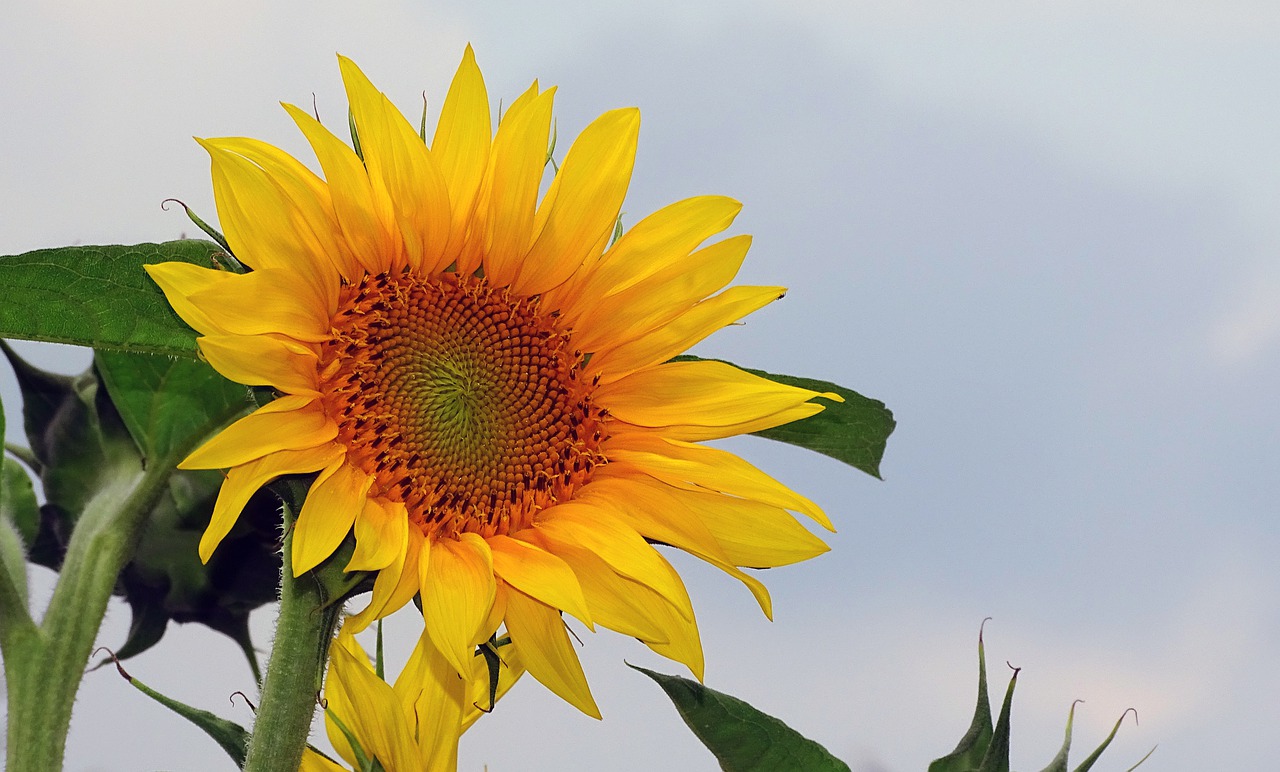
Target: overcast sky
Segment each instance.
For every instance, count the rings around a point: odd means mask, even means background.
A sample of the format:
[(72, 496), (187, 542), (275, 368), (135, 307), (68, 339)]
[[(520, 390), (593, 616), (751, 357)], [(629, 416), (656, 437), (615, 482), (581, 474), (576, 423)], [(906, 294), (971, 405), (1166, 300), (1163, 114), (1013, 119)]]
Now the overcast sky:
[[(1039, 770), (1055, 754), (1071, 700), (1084, 699), (1076, 720), (1077, 758), (1083, 758), (1125, 708), (1137, 708), (1142, 726), (1127, 723), (1098, 769), (1124, 769), (1158, 743), (1149, 770), (1267, 769), (1280, 754), (1280, 599), (1277, 453), (1280, 328), (1280, 11), (1273, 2), (1082, 2), (380, 3), (138, 2), (125, 5), (67, 0), (6, 7), (0, 47), (0, 254), (58, 245), (168, 240), (193, 231), (180, 213), (160, 211), (160, 200), (176, 196), (213, 218), (207, 158), (190, 136), (259, 136), (311, 160), (279, 101), (316, 105), (330, 126), (346, 122), (335, 51), (349, 55), (405, 110), (416, 117), (423, 89), (436, 108), (467, 41), (473, 43), (493, 100), (508, 103), (534, 79), (556, 85), (560, 147), (599, 112), (637, 104), (643, 119), (635, 179), (625, 209), (630, 223), (668, 202), (703, 192), (731, 195), (746, 203), (734, 230), (756, 236), (741, 282), (789, 285), (788, 298), (713, 338), (698, 352), (776, 371), (826, 378), (887, 402), (899, 420), (878, 482), (827, 459), (749, 437), (730, 446), (825, 506), (839, 530), (827, 556), (767, 573), (777, 617), (768, 623), (740, 584), (682, 559), (707, 650), (707, 682), (779, 716), (864, 772), (921, 770), (960, 739), (973, 707), (975, 633), (984, 616), (994, 692), (1002, 693), (1008, 661), (1023, 668), (1015, 701), (1013, 767)], [(715, 769), (659, 690), (621, 661), (678, 672), (639, 644), (608, 633), (584, 636), (583, 661), (605, 720), (585, 719), (529, 678), (463, 740), (462, 770)], [(104, 670), (87, 676), (72, 723), (67, 770), (232, 770), (215, 745)], [(249, 711), (227, 695), (254, 685), (233, 642), (194, 626), (172, 627), (159, 647), (129, 663), (133, 675), (174, 696), (248, 724)], [(86, 357), (64, 348), (22, 347), (45, 365), (80, 368)], [(113, 603), (99, 642), (117, 647), (127, 631), (128, 609)], [(10, 441), (20, 438), (13, 378), (0, 370)], [(268, 645), (272, 613), (254, 616), (258, 645)], [(47, 597), (53, 574), (40, 569), (34, 581)]]

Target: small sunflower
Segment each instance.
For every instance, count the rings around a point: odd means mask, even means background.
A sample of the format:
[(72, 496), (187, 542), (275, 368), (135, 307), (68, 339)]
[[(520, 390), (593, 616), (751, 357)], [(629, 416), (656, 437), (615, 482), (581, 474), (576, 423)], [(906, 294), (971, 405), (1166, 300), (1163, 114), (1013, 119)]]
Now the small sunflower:
[(182, 468), (229, 470), (199, 550), (207, 561), (256, 489), (282, 474), (318, 473), (296, 521), (291, 562), (296, 575), (316, 567), (354, 531), (355, 551), (346, 570), (377, 572), (370, 604), (351, 620), (356, 630), (420, 597), (427, 635), (458, 674), (468, 674), (474, 648), (504, 625), (533, 677), (591, 716), (599, 715), (560, 614), (632, 636), (702, 676), (703, 657), (692, 606), (678, 573), (650, 543), (670, 544), (717, 566), (748, 585), (767, 616), (772, 612), (764, 585), (740, 569), (792, 564), (827, 550), (788, 510), (832, 527), (818, 507), (733, 454), (699, 443), (785, 424), (820, 412), (816, 397), (840, 398), (766, 380), (716, 361), (672, 361), (696, 342), (784, 295), (781, 287), (728, 286), (748, 251), (748, 235), (703, 244), (731, 224), (741, 205), (726, 197), (700, 196), (666, 206), (612, 241), (633, 166), (640, 116), (634, 107), (606, 112), (582, 131), (539, 201), (555, 91), (533, 85), (510, 105), (493, 132), (486, 88), (469, 46), (445, 100), (430, 144), (350, 60), (339, 57), (359, 153), (298, 107), (285, 105), (317, 155), (324, 179), (278, 148), (246, 138), (207, 139), (218, 214), (231, 250), (252, 272), (239, 275), (175, 262), (147, 267), (178, 314), (198, 332), (201, 351), (214, 368), (235, 382), (273, 387), (280, 397), (225, 429), (184, 461)]
[[(329, 672), (325, 688), (326, 728), (331, 744), (352, 769), (379, 768), (388, 772), (419, 770), (426, 772), (451, 772), (456, 769), (458, 738), (512, 686), (524, 672), (516, 648), (507, 641), (501, 645), (489, 644), (485, 654), (473, 656), (470, 671), (460, 679), (450, 663), (443, 658), (424, 632), (393, 687), (378, 676), (370, 660), (345, 624), (330, 649)], [(306, 749), (299, 772), (346, 772), (346, 768), (314, 750)], [(375, 760), (381, 767), (371, 767)]]

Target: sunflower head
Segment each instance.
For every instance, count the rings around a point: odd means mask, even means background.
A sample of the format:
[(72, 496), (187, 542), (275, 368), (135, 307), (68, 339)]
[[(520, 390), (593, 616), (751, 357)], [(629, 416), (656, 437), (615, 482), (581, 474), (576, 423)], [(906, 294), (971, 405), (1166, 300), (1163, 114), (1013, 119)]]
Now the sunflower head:
[(346, 569), (376, 572), (371, 601), (350, 623), (357, 629), (419, 597), (433, 650), (466, 678), (475, 646), (505, 627), (533, 676), (592, 716), (597, 714), (561, 614), (631, 635), (702, 675), (702, 652), (690, 602), (680, 578), (652, 544), (672, 545), (719, 567), (747, 585), (768, 615), (765, 587), (747, 571), (804, 560), (827, 549), (791, 513), (831, 526), (816, 505), (732, 454), (700, 443), (810, 417), (822, 409), (815, 397), (840, 398), (766, 380), (724, 363), (672, 359), (707, 336), (782, 296), (782, 287), (729, 286), (751, 243), (746, 235), (708, 241), (731, 225), (741, 205), (722, 196), (695, 197), (664, 207), (612, 240), (632, 171), (640, 120), (634, 107), (607, 112), (583, 129), (542, 194), (554, 91), (534, 84), (512, 103), (493, 130), (485, 84), (468, 47), (429, 143), (350, 60), (340, 59), (360, 154), (297, 107), (285, 106), (311, 144), (323, 177), (272, 145), (242, 137), (201, 140), (210, 154), (218, 216), (235, 257), (253, 270), (240, 276), (176, 262), (148, 267), (175, 309), (199, 333), (201, 352), (220, 373), (240, 383), (273, 387), (279, 397), (226, 429), (182, 462), (185, 467), (228, 470), (199, 552), (207, 561), (256, 489), (281, 474), (317, 475), (295, 524), (291, 561), (296, 574), (315, 568), (351, 535), (357, 547)]

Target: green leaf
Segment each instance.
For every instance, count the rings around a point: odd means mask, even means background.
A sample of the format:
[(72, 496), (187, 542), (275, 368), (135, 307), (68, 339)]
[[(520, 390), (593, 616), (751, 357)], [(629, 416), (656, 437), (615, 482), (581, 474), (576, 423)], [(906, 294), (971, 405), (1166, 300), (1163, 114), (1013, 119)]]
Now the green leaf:
[(1013, 673), (1006, 691), (1000, 714), (995, 726), (991, 743), (988, 747), (981, 764), (978, 768), (978, 772), (1009, 772), (1011, 716), (1012, 700), (1016, 686), (1019, 668), (1013, 668)]
[(819, 744), (804, 737), (781, 721), (759, 711), (744, 701), (708, 688), (697, 682), (677, 676), (666, 675), (631, 665), (635, 669), (650, 677), (663, 688), (690, 729), (716, 757), (722, 769), (731, 772), (771, 772), (775, 770), (803, 770), (807, 772), (849, 772), (849, 766), (831, 755)]
[(95, 364), (116, 408), (145, 459), (172, 464), (180, 460), (214, 432), (252, 407), (248, 388), (223, 378), (204, 361), (122, 352), (97, 351), (95, 355)]
[(79, 246), (39, 250), (18, 255), (0, 256), (0, 294), (5, 300), (0, 306), (0, 337), (56, 342), (100, 348), (168, 354), (192, 358), (196, 356), (195, 333), (172, 310), (159, 289), (144, 271), (142, 265), (173, 261), (187, 262), (211, 268), (214, 256), (222, 252), (218, 245), (200, 239), (120, 246)]
[(992, 715), (989, 702), (983, 633), (980, 628), (978, 644), (979, 675), (977, 703), (970, 727), (952, 752), (946, 756), (932, 762), (928, 768), (928, 772), (970, 772), (977, 769), (991, 743), (993, 732)]
[(237, 723), (222, 718), (211, 712), (194, 708), (164, 695), (146, 685), (126, 672), (117, 660), (116, 665), (118, 672), (132, 685), (140, 691), (197, 726), (212, 738), (235, 762), (238, 768), (244, 766), (249, 733)]
[[(879, 466), (883, 456), (888, 438), (896, 426), (892, 413), (883, 402), (865, 397), (851, 390), (827, 381), (773, 373), (734, 365), (740, 369), (769, 380), (818, 392), (834, 392), (843, 397), (845, 402), (822, 401), (825, 409), (813, 416), (787, 424), (753, 433), (758, 436), (803, 447), (839, 460), (880, 479)], [(695, 361), (703, 358), (692, 356), (678, 356), (675, 361)]]

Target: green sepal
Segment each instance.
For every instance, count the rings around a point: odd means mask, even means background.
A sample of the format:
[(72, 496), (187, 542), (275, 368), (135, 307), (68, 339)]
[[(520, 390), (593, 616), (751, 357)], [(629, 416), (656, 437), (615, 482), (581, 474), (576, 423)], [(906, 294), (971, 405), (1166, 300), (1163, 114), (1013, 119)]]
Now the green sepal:
[(817, 743), (804, 737), (781, 721), (758, 710), (742, 700), (706, 687), (696, 681), (677, 676), (666, 675), (633, 665), (628, 665), (657, 682), (672, 701), (684, 721), (703, 744), (714, 754), (722, 769), (728, 772), (770, 772), (774, 770), (804, 770), (808, 772), (849, 772), (849, 766), (833, 756)]
[(239, 768), (243, 767), (245, 761), (249, 732), (235, 722), (222, 718), (211, 712), (195, 708), (163, 695), (132, 676), (116, 660), (115, 664), (120, 675), (141, 692), (189, 721), (207, 734), (229, 755)]
[[(209, 225), (192, 210), (186, 203), (176, 199), (168, 199), (161, 204), (161, 208), (167, 210), (167, 204), (171, 201), (182, 206), (189, 220), (221, 247), (226, 253), (227, 268), (236, 273), (244, 273), (246, 269), (232, 254), (231, 248), (222, 233)], [(220, 258), (214, 257), (215, 267)]]
[(990, 744), (979, 767), (977, 772), (1009, 772), (1011, 717), (1012, 701), (1016, 686), (1019, 668), (1013, 668), (1013, 674), (1006, 690), (1006, 694), (994, 730)]
[(196, 333), (175, 314), (161, 291), (142, 268), (146, 265), (167, 262), (185, 262), (213, 268), (217, 257), (226, 254), (220, 245), (205, 240), (181, 240), (168, 242), (104, 246), (78, 246), (39, 250), (18, 255), (0, 256), (0, 292), (6, 300), (0, 306), (0, 337), (54, 342), (105, 349), (165, 354), (191, 358), (197, 357)]
[[(849, 389), (827, 381), (772, 373), (725, 362), (745, 371), (769, 380), (818, 392), (835, 392), (845, 399), (842, 403), (823, 399), (824, 410), (812, 416), (769, 429), (753, 432), (757, 436), (799, 446), (839, 460), (879, 479), (880, 465), (888, 439), (896, 425), (892, 412), (880, 401), (865, 397)], [(717, 361), (689, 355), (676, 356), (673, 361)]]
[[(25, 622), (31, 622), (27, 609), (28, 599), (26, 545), (34, 541), (39, 525), (39, 511), (31, 480), (19, 462), (7, 456), (0, 455), (0, 570), (5, 573), (0, 579), (0, 630), (9, 622), (2, 617), (11, 614), (25, 617)], [(5, 434), (5, 417), (0, 404), (0, 438)]]
[[(14, 528), (23, 545), (31, 544), (36, 538), (39, 527), (39, 508), (31, 479), (21, 463), (14, 459), (6, 456), (0, 464), (0, 517)], [(0, 430), (4, 423), (0, 420)]]
[(932, 762), (928, 768), (928, 772), (970, 772), (977, 769), (991, 743), (993, 732), (993, 723), (989, 700), (983, 634), (980, 628), (978, 643), (979, 677), (976, 707), (970, 726), (954, 750), (949, 754)]

